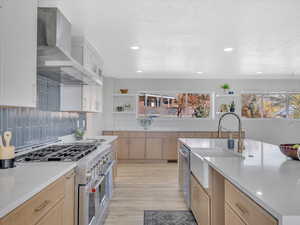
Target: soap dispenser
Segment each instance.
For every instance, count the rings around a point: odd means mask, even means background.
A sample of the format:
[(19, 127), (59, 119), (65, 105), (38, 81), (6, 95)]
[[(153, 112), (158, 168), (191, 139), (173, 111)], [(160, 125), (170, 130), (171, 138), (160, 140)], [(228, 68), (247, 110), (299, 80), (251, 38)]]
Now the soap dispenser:
[(235, 142), (233, 138), (232, 132), (230, 132), (229, 135), (229, 139), (227, 141), (227, 146), (229, 150), (234, 150)]

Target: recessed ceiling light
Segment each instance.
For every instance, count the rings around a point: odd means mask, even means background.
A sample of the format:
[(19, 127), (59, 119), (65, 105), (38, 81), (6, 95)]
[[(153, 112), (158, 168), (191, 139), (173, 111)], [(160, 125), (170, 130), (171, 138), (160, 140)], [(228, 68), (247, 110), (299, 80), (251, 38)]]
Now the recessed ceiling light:
[(135, 71), (138, 73), (142, 73), (144, 71), (140, 70)]
[(141, 48), (138, 46), (131, 46), (130, 49), (135, 50), (139, 50)]
[(257, 74), (262, 74), (262, 72), (260, 71), (258, 71)]
[(197, 74), (203, 74), (203, 72), (202, 71), (198, 71)]
[(235, 49), (230, 47), (228, 48), (224, 48), (224, 52), (231, 52)]

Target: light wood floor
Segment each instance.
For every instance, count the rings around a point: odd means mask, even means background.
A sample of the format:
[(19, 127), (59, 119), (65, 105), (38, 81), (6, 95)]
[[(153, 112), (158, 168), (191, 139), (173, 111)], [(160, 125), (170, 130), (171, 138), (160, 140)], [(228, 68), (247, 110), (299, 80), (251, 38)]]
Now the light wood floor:
[(110, 205), (109, 212), (105, 225), (143, 225), (143, 216), (144, 210), (185, 210), (187, 209), (181, 192), (179, 192), (177, 181), (177, 164), (119, 164), (118, 169), (118, 174), (114, 191), (114, 195)]

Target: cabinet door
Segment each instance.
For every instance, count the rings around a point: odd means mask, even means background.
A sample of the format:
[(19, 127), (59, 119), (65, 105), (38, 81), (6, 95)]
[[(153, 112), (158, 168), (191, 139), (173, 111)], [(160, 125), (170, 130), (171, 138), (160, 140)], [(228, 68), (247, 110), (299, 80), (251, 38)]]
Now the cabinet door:
[(28, 0), (24, 1), (14, 0), (2, 0), (1, 17), (1, 36), (2, 41), (1, 54), (1, 61), (0, 72), (1, 76), (0, 85), (1, 85), (0, 92), (0, 105), (28, 107), (36, 107), (37, 79), (37, 67), (36, 63), (37, 59), (37, 0)]
[(75, 216), (74, 212), (75, 208), (75, 174), (73, 170), (72, 172), (71, 172), (65, 176), (65, 191), (64, 206), (63, 221), (63, 225), (74, 225), (75, 221)]
[(89, 85), (83, 85), (82, 88), (82, 110), (87, 112), (91, 111), (91, 105), (92, 101), (91, 96), (91, 89)]
[(73, 85), (61, 85), (60, 92), (60, 110), (63, 111), (81, 111), (82, 109), (82, 88), (81, 86)]
[(210, 199), (207, 193), (204, 191), (200, 185), (192, 175), (191, 180), (191, 207), (194, 214), (199, 225), (210, 225)]
[(145, 159), (145, 147), (146, 143), (145, 142), (145, 138), (141, 137), (143, 138), (130, 138), (129, 143), (129, 159)]
[(118, 160), (124, 160), (129, 159), (129, 139), (125, 137), (120, 137), (119, 139), (118, 137), (117, 146), (117, 154)]
[(96, 87), (96, 112), (103, 112), (103, 87), (98, 85)]
[(167, 137), (164, 138), (163, 143), (163, 159), (168, 160), (176, 160), (178, 159), (177, 148), (177, 136), (176, 134), (172, 134)]
[(225, 225), (246, 225), (240, 218), (238, 215), (236, 215), (228, 205), (229, 204), (225, 204)]
[(195, 180), (192, 176), (191, 178), (191, 209), (197, 221), (199, 221), (199, 215), (198, 206), (199, 194), (196, 181)]
[(161, 138), (147, 138), (146, 143), (146, 159), (162, 159), (163, 153), (163, 139)]
[(66, 225), (63, 222), (63, 211), (64, 203), (65, 202), (61, 201), (56, 206), (51, 209), (49, 213), (42, 218), (36, 225)]

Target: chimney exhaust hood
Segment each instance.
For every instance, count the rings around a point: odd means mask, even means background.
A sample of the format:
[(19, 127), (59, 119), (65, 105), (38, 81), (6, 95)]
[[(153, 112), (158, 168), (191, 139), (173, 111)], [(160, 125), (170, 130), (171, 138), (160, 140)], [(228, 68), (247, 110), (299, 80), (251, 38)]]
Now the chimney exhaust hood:
[(37, 53), (38, 57), (37, 62), (39, 75), (45, 76), (64, 84), (80, 85), (85, 84), (97, 84), (102, 85), (102, 82), (99, 76), (83, 67), (81, 64), (71, 57), (71, 33), (72, 25), (63, 15), (58, 8), (40, 8), (38, 10), (38, 51)]

